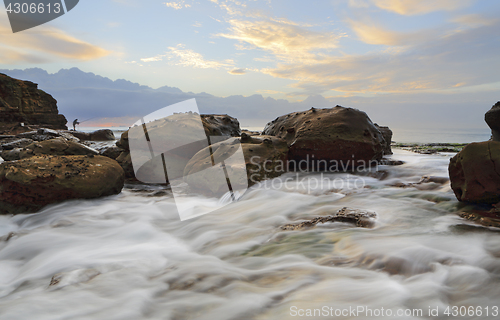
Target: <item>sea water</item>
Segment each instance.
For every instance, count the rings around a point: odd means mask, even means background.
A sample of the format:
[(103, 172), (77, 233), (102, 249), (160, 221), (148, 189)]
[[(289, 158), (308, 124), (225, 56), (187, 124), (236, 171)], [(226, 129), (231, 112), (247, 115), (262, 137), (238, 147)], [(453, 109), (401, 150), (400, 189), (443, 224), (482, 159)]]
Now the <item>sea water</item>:
[[(446, 177), (450, 154), (420, 155), (396, 149), (392, 158), (405, 161), (402, 166), (381, 166), (377, 169), (387, 171), (385, 180), (345, 173), (322, 175), (318, 173), (286, 176), (292, 179), (285, 185), (270, 181), (252, 188), (236, 202), (209, 214), (185, 221), (180, 221), (171, 192), (163, 186), (129, 185), (119, 195), (93, 200), (75, 200), (49, 206), (35, 214), (0, 216), (0, 319), (74, 320), (181, 319), (498, 319), (500, 303), (500, 233), (496, 229), (477, 226), (456, 216), (460, 207), (448, 183), (411, 186), (425, 175)], [(281, 226), (315, 217), (333, 214), (343, 207), (377, 212), (374, 228), (360, 228), (351, 224), (334, 222), (295, 231), (282, 231)], [(315, 186), (307, 182), (324, 179), (346, 184)], [(192, 197), (193, 204), (220, 200)], [(359, 181), (355, 188), (347, 181)]]

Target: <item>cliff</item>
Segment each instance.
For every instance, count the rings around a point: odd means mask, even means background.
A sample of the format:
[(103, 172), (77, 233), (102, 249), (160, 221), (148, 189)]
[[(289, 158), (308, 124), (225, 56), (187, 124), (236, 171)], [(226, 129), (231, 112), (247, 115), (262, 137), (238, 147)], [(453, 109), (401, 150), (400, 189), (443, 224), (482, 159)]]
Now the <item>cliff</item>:
[(6, 132), (17, 131), (20, 127), (20, 123), (24, 123), (27, 126), (41, 126), (54, 129), (67, 129), (66, 125), (67, 121), (66, 118), (58, 113), (57, 102), (52, 96), (39, 89), (37, 84), (32, 82), (15, 79), (0, 73), (0, 132)]

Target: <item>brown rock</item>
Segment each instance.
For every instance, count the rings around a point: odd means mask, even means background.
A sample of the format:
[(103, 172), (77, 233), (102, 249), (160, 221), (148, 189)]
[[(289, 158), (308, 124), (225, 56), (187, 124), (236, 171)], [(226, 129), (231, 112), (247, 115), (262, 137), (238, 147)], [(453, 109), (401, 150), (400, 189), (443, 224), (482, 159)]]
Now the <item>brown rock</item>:
[(0, 165), (0, 214), (12, 214), (34, 212), (46, 205), (70, 199), (90, 199), (119, 193), (123, 187), (124, 181), (124, 175), (123, 170), (116, 161), (102, 156), (40, 156), (13, 162), (6, 162)]
[[(243, 133), (241, 138), (232, 138), (212, 145), (211, 148), (215, 165), (212, 162), (212, 157), (209, 148), (204, 149), (197, 153), (187, 164), (184, 170), (184, 178), (187, 183), (196, 188), (196, 190), (208, 194), (212, 193), (216, 195), (227, 189), (226, 181), (219, 179), (220, 173), (220, 166), (223, 160), (233, 189), (241, 189), (263, 180), (276, 177), (286, 172), (287, 163), (288, 147), (285, 141), (279, 138), (272, 136), (249, 136)], [(241, 144), (244, 159), (236, 157), (231, 157), (238, 149)], [(236, 186), (243, 186), (239, 188)]]
[(71, 141), (67, 141), (63, 138), (57, 138), (53, 139), (39, 142), (35, 142), (25, 147), (20, 153), (19, 158), (22, 159), (28, 158), (41, 155), (96, 155), (100, 154), (97, 151), (82, 144)]
[(292, 224), (288, 224), (281, 227), (282, 230), (298, 230), (306, 228), (310, 228), (315, 226), (320, 223), (322, 224), (328, 222), (342, 222), (351, 223), (359, 227), (366, 227), (370, 228), (374, 226), (377, 215), (375, 212), (368, 211), (355, 209), (344, 207), (332, 215), (313, 218), (309, 220), (298, 223)]
[(451, 186), (458, 200), (466, 202), (492, 204), (500, 202), (500, 142), (494, 141), (486, 141), (488, 142), (472, 143), (468, 145), (454, 157), (450, 160), (449, 171)]
[(240, 125), (237, 119), (227, 115), (209, 114), (203, 114), (201, 116), (206, 135), (209, 136), (231, 136), (235, 137), (240, 136), (241, 132)]
[(325, 162), (336, 161), (347, 167), (367, 166), (372, 160), (377, 161), (381, 159), (384, 151), (385, 141), (381, 133), (364, 112), (354, 109), (337, 106), (330, 109), (311, 109), (307, 111), (293, 113), (279, 117), (266, 125), (263, 134), (276, 136), (285, 140), (290, 147), (289, 158), (297, 163), (304, 160), (308, 162), (310, 167), (314, 166), (316, 168)]
[(115, 160), (123, 153), (121, 152), (127, 151), (123, 149), (116, 146), (112, 146), (107, 148), (106, 148), (99, 153), (102, 155), (108, 157)]
[(130, 179), (135, 179), (135, 176), (130, 153), (129, 151), (124, 151), (115, 159), (123, 169), (125, 173), (125, 178)]
[(128, 130), (122, 133), (120, 138), (116, 143), (116, 145), (120, 148), (127, 150), (129, 150), (128, 134), (129, 132)]
[(500, 102), (499, 100), (485, 115), (485, 120), (488, 125), (491, 129), (492, 135), (492, 140), (495, 141), (500, 141)]
[(393, 153), (391, 149), (392, 138), (393, 134), (392, 130), (388, 129), (390, 128), (386, 126), (380, 126), (377, 124), (374, 125), (379, 129), (383, 136), (385, 141), (384, 148), (384, 155), (392, 155)]
[(37, 88), (37, 84), (27, 81), (21, 81), (0, 73), (0, 131), (12, 131), (16, 132), (20, 123), (27, 125), (41, 125), (55, 129), (67, 129), (66, 125), (67, 121), (63, 115), (58, 114), (57, 102), (52, 96)]

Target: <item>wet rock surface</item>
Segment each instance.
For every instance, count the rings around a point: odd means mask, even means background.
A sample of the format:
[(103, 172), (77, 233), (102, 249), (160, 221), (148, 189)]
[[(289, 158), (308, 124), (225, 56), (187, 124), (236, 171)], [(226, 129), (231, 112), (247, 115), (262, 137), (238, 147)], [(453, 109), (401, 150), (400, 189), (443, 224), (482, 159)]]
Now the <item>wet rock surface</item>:
[(465, 202), (488, 204), (494, 204), (500, 202), (500, 142), (494, 141), (485, 141), (487, 142), (473, 143), (469, 144), (459, 153), (450, 160), (449, 171), (451, 186), (458, 200)]
[[(184, 170), (184, 175), (185, 179), (190, 185), (197, 186), (200, 191), (212, 192), (216, 194), (227, 188), (226, 180), (216, 179), (220, 172), (220, 166), (223, 160), (225, 168), (231, 178), (231, 183), (237, 186), (250, 186), (260, 181), (278, 176), (286, 172), (286, 165), (288, 153), (288, 147), (285, 141), (279, 138), (272, 136), (250, 136), (244, 133), (240, 138), (233, 138), (214, 144), (210, 147), (213, 155), (214, 163), (212, 161), (212, 157), (209, 148), (204, 149), (197, 153), (187, 164)], [(241, 146), (244, 158), (235, 157), (231, 157), (240, 147)]]
[(374, 212), (344, 207), (336, 213), (332, 215), (321, 217), (317, 217), (310, 220), (298, 223), (281, 226), (281, 230), (287, 230), (287, 231), (304, 229), (313, 227), (319, 224), (330, 222), (340, 222), (351, 223), (358, 227), (373, 227), (377, 214)]
[(27, 146), (19, 152), (19, 159), (23, 159), (35, 156), (44, 155), (96, 155), (100, 154), (97, 151), (82, 144), (71, 141), (68, 141), (63, 138), (57, 138), (53, 139), (39, 142), (35, 142)]
[(500, 141), (500, 102), (499, 100), (485, 115), (485, 122), (487, 123), (491, 130), (492, 134), (492, 140), (495, 141)]
[(124, 184), (124, 175), (123, 170), (114, 160), (100, 156), (39, 156), (17, 161), (0, 163), (0, 214), (11, 214), (35, 212), (46, 205), (70, 199), (90, 199), (120, 193)]
[(383, 136), (385, 141), (384, 148), (384, 155), (392, 155), (393, 153), (391, 149), (392, 138), (393, 134), (392, 130), (390, 130), (390, 128), (386, 126), (381, 126), (375, 123), (375, 126), (379, 129)]
[(266, 125), (262, 134), (276, 136), (285, 140), (290, 147), (289, 156), (290, 160), (298, 161), (305, 160), (311, 163), (321, 160), (342, 162), (347, 165), (356, 166), (361, 162), (367, 163), (372, 160), (382, 160), (386, 143), (382, 134), (365, 113), (356, 109), (337, 106), (330, 109), (317, 109), (313, 108), (307, 111), (291, 113), (277, 118)]

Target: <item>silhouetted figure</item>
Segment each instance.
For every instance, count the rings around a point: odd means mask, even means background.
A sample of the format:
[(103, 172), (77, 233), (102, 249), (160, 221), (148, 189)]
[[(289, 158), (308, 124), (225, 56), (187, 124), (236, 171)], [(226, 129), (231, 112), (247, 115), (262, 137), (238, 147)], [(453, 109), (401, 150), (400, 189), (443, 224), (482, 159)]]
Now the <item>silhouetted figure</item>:
[(75, 132), (76, 130), (76, 125), (78, 125), (81, 123), (77, 121), (79, 120), (77, 119), (76, 118), (73, 122), (73, 128)]

